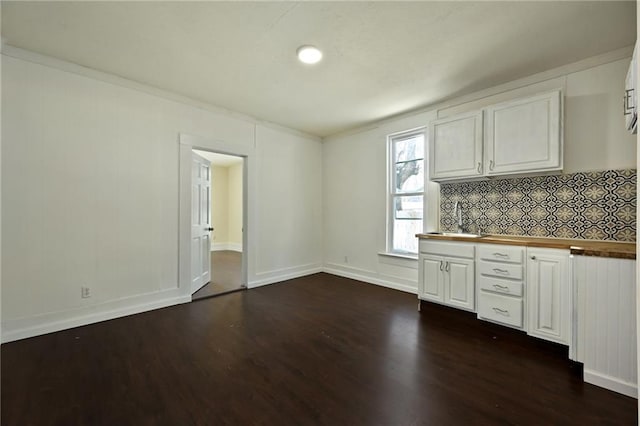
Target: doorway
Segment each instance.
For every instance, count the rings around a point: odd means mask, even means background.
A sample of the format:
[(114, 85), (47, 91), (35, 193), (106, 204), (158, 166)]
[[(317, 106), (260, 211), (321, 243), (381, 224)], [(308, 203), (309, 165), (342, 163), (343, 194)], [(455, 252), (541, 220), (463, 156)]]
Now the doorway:
[(243, 212), (244, 164), (243, 157), (200, 150), (193, 149), (193, 156), (207, 163), (209, 174), (209, 186), (202, 198), (209, 203), (204, 210), (209, 216), (203, 221), (208, 224), (208, 230), (209, 252), (207, 258), (211, 278), (192, 294), (192, 300), (199, 300), (245, 289), (242, 279), (243, 237)]

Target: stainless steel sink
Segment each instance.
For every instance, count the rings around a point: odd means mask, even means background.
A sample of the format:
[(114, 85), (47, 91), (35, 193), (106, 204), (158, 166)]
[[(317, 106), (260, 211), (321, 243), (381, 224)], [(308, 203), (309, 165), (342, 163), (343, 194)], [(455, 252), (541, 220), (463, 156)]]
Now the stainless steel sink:
[(485, 236), (481, 234), (466, 233), (448, 232), (430, 232), (426, 234), (428, 235), (453, 237), (470, 238), (479, 238)]

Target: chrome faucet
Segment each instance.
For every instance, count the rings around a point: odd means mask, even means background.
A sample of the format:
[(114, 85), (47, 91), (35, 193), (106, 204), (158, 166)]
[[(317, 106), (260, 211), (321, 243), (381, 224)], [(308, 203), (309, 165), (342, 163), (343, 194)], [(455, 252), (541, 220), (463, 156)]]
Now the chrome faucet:
[(460, 202), (456, 201), (454, 205), (453, 214), (457, 219), (457, 232), (460, 233), (464, 233), (463, 221), (462, 214), (462, 206)]

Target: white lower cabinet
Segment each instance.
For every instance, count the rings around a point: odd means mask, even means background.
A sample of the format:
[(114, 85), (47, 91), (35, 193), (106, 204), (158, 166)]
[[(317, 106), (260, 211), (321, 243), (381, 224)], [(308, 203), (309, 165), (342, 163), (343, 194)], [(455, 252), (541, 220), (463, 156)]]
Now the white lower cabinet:
[(636, 318), (636, 260), (581, 256), (574, 256), (572, 260), (576, 302), (574, 329), (575, 331), (572, 359), (584, 363), (584, 381), (633, 397), (638, 398), (638, 374), (636, 334), (637, 327)]
[(473, 244), (456, 243), (420, 242), (420, 253), (419, 281), (418, 290), (420, 299), (439, 303), (470, 311), (475, 311), (475, 297), (474, 264), (473, 256), (474, 250)]
[(419, 273), (420, 277), (419, 282), (419, 296), (421, 299), (444, 303), (444, 288), (443, 261), (442, 257), (427, 255), (420, 255), (420, 269)]
[(524, 325), (523, 305), (524, 269), (523, 260), (525, 251), (524, 247), (482, 244), (478, 244), (476, 257), (477, 265), (478, 309), (478, 318), (521, 329)]
[(523, 303), (522, 298), (506, 296), (484, 292), (479, 294), (478, 313), (479, 318), (487, 319), (496, 322), (519, 328), (523, 327)]
[(474, 284), (474, 263), (473, 259), (445, 258), (444, 275), (445, 303), (449, 305), (472, 311), (475, 311)]
[(530, 335), (566, 345), (570, 344), (572, 302), (571, 301), (572, 293), (569, 272), (569, 251), (564, 250), (527, 248), (527, 288), (528, 322), (527, 331)]
[(418, 290), (420, 299), (444, 304), (471, 311), (477, 309), (477, 318), (525, 331), (532, 336), (569, 346), (570, 359), (584, 363), (584, 381), (637, 398), (638, 394), (638, 374), (636, 336), (636, 260), (599, 257), (571, 256), (569, 250), (490, 244), (482, 244), (421, 240)]

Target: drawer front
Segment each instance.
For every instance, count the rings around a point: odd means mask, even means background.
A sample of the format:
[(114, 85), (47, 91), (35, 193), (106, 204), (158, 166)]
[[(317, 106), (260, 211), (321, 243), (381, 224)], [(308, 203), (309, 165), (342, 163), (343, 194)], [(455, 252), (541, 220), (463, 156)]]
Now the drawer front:
[(524, 254), (525, 250), (524, 247), (511, 246), (507, 246), (495, 244), (489, 245), (479, 245), (477, 249), (478, 251), (478, 258), (482, 260), (495, 261), (509, 263), (523, 264)]
[(484, 276), (478, 276), (478, 288), (488, 291), (514, 296), (522, 297), (524, 292), (524, 286), (522, 281), (515, 281)]
[(482, 275), (503, 278), (517, 280), (523, 280), (524, 273), (523, 266), (520, 265), (491, 262), (480, 260), (478, 263), (478, 270), (481, 276)]
[(430, 254), (434, 255), (455, 257), (468, 258), (474, 258), (475, 254), (475, 245), (468, 243), (446, 242), (440, 242), (425, 240), (420, 240), (420, 253)]
[(516, 327), (523, 327), (523, 302), (521, 298), (510, 297), (496, 294), (492, 294), (481, 291), (479, 295), (478, 304), (478, 317), (509, 325)]

